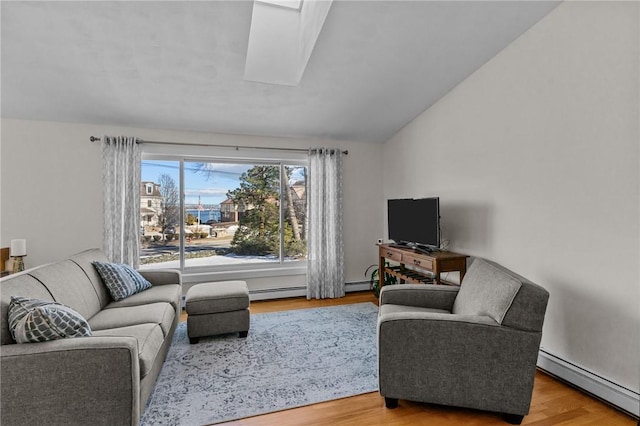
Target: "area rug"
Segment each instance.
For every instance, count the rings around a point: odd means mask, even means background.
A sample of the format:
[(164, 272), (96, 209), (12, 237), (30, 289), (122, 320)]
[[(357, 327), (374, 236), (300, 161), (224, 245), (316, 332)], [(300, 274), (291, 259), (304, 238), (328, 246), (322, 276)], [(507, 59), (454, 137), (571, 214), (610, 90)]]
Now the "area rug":
[(370, 392), (377, 391), (376, 323), (378, 308), (372, 303), (354, 304), (251, 315), (251, 326), (246, 340), (234, 334), (203, 338), (195, 345), (189, 345), (185, 322), (178, 325), (167, 357), (141, 420), (141, 425), (172, 425), (199, 426), (213, 424)]

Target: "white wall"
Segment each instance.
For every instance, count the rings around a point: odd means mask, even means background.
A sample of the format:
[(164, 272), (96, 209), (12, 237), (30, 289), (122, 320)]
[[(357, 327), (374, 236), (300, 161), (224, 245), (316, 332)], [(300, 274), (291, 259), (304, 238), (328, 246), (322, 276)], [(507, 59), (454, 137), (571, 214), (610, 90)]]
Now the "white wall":
[[(379, 207), (382, 203), (381, 178), (376, 166), (381, 162), (382, 145), (353, 142), (318, 140), (300, 140), (107, 126), (3, 119), (1, 133), (0, 156), (0, 245), (5, 248), (13, 238), (27, 238), (28, 255), (25, 260), (26, 266), (30, 267), (63, 259), (87, 248), (102, 247), (102, 233), (103, 225), (100, 144), (89, 142), (89, 136), (116, 135), (125, 134), (148, 140), (255, 146), (306, 148), (313, 146), (337, 147), (350, 152), (344, 159), (344, 205), (345, 277), (347, 282), (365, 281), (364, 270), (371, 264), (376, 262), (376, 240), (379, 236), (383, 213)], [(305, 286), (305, 277), (299, 275), (249, 281), (250, 289), (257, 289)]]
[(444, 238), (451, 240), (451, 250), (495, 260), (546, 287), (551, 292), (541, 346), (547, 351), (636, 392), (639, 388), (640, 294), (639, 205), (639, 4), (635, 2), (565, 2), (387, 142), (384, 149), (384, 198), (440, 196)]

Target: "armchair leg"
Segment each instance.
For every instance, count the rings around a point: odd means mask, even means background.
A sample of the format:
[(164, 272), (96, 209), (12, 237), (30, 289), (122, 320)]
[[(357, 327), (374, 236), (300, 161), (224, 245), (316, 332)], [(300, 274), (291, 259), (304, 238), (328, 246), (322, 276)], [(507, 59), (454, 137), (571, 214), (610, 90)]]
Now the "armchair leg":
[(385, 397), (385, 404), (386, 408), (391, 409), (397, 408), (398, 404), (398, 399), (396, 398), (389, 398)]
[(509, 414), (503, 414), (503, 417), (506, 422), (510, 424), (516, 425), (520, 425), (522, 422), (524, 417), (523, 415)]

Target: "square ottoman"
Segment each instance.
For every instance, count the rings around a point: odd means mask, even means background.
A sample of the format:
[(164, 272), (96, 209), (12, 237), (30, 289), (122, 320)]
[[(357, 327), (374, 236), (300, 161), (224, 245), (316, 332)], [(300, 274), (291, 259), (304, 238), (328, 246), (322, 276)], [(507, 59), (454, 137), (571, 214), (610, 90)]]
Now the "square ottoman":
[(188, 336), (191, 344), (198, 343), (200, 337), (229, 333), (239, 332), (239, 337), (246, 337), (250, 326), (249, 301), (249, 294), (247, 285), (245, 281), (225, 281), (197, 284), (191, 287), (187, 292), (186, 296), (187, 326)]

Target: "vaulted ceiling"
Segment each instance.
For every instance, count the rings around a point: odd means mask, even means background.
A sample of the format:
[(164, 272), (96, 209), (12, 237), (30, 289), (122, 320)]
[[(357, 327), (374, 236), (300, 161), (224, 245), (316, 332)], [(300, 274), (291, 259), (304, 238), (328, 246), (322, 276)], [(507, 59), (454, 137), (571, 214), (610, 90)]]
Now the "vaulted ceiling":
[(298, 85), (291, 86), (244, 80), (253, 7), (253, 1), (227, 1), (1, 2), (1, 116), (11, 118), (272, 136), (345, 139), (382, 143), (512, 42), (556, 6), (558, 2), (534, 1), (333, 1)]

